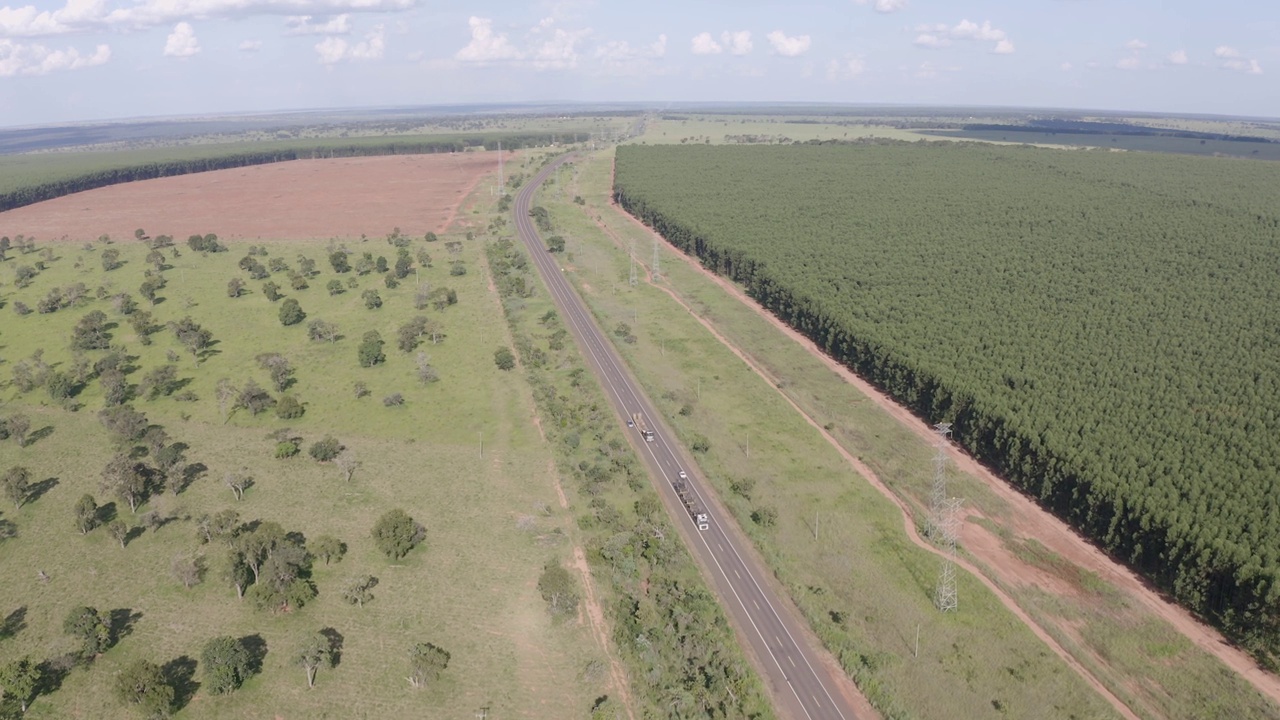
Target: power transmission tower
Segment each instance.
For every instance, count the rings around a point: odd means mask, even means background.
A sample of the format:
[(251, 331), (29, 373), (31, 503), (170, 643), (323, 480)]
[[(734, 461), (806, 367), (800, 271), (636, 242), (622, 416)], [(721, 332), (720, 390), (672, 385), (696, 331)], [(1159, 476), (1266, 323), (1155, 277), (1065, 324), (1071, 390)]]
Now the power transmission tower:
[(926, 536), (935, 543), (940, 542), (940, 522), (946, 500), (946, 483), (947, 439), (951, 431), (951, 423), (940, 423), (933, 426), (937, 437), (935, 444), (936, 452), (933, 459), (934, 475), (931, 489), (929, 515), (926, 522)]
[(630, 269), (629, 284), (632, 286), (636, 286), (638, 282), (635, 258), (635, 242), (633, 237), (631, 244), (630, 255)]
[(940, 523), (943, 548), (946, 554), (940, 572), (935, 599), (936, 606), (942, 612), (955, 611), (958, 607), (958, 596), (956, 584), (955, 561), (959, 521), (959, 510), (963, 501), (958, 498), (948, 498), (944, 504), (943, 514)]
[(658, 238), (655, 233), (653, 241), (653, 278), (655, 282), (661, 277), (660, 260), (660, 246)]

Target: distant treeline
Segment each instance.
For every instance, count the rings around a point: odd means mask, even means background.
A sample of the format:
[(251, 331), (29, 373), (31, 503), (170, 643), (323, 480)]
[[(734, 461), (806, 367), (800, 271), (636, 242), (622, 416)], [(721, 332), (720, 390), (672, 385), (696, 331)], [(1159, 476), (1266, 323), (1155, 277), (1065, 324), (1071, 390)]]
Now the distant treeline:
[(226, 153), (199, 157), (125, 164), (25, 186), (0, 194), (0, 212), (75, 193), (122, 183), (225, 169), (305, 159), (462, 152), (472, 148), (497, 149), (500, 142), (506, 150), (547, 145), (554, 141), (575, 142), (585, 139), (583, 133), (547, 133), (478, 135), (470, 137), (443, 137), (439, 139), (380, 139), (366, 143), (357, 143), (347, 140), (324, 144), (272, 147), (268, 149), (236, 149), (244, 146), (229, 146)]
[(1240, 142), (1271, 143), (1276, 141), (1263, 137), (1223, 134), (1143, 126), (1126, 123), (1048, 119), (1029, 121), (1025, 124), (966, 124), (961, 129), (968, 131), (983, 131), (1049, 133), (1055, 132), (1094, 135), (1119, 135), (1173, 137), (1192, 139)]

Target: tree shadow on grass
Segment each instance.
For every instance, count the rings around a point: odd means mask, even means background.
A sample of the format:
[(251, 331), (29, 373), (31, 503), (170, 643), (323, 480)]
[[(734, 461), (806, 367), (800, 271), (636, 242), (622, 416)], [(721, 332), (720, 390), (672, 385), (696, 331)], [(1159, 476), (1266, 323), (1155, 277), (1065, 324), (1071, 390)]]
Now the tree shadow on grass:
[(330, 647), (332, 667), (337, 667), (340, 663), (345, 639), (343, 635), (333, 627), (327, 627), (320, 630), (320, 634), (327, 638)]
[(251, 675), (258, 674), (262, 669), (265, 658), (268, 652), (267, 643), (261, 635), (256, 634), (240, 637), (239, 642), (246, 650), (250, 656), (250, 660), (248, 666), (248, 673)]
[(192, 699), (200, 687), (200, 683), (194, 679), (197, 666), (196, 660), (188, 656), (184, 655), (166, 662), (161, 669), (164, 679), (174, 690), (172, 709), (176, 712), (184, 708)]
[(100, 526), (105, 525), (116, 519), (118, 515), (116, 503), (114, 501), (98, 507), (95, 517), (96, 524)]
[(58, 478), (55, 477), (46, 479), (34, 484), (29, 487), (27, 497), (25, 502), (32, 503), (40, 499), (47, 492), (59, 484)]
[(39, 663), (40, 677), (35, 689), (36, 695), (50, 695), (58, 691), (69, 674), (80, 662), (80, 658), (74, 653), (68, 653), (47, 659)]
[(136, 525), (130, 528), (124, 539), (124, 545), (126, 546), (142, 536), (146, 529), (140, 525)]
[(45, 426), (33, 432), (32, 432), (27, 436), (26, 441), (23, 446), (28, 447), (50, 436), (54, 433), (55, 429), (53, 426)]
[(186, 465), (180, 477), (175, 479), (175, 485), (174, 490), (175, 494), (180, 494), (194, 482), (207, 473), (208, 469), (206, 465), (200, 462), (197, 462)]
[(131, 634), (135, 625), (144, 615), (140, 612), (136, 612), (129, 608), (118, 608), (110, 611), (108, 627), (108, 647), (113, 647), (121, 640)]
[(0, 541), (2, 541), (13, 538), (17, 536), (17, 526), (12, 522), (6, 519), (0, 518)]
[(0, 620), (0, 640), (11, 638), (27, 627), (25, 620), (28, 610), (27, 606), (23, 605), (11, 612), (2, 620)]

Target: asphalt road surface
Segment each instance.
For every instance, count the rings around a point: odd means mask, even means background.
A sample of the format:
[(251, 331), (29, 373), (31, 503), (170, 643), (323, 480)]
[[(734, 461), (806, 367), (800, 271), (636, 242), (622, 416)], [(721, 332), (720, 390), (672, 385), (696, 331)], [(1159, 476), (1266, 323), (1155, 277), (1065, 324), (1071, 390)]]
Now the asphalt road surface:
[[(749, 643), (756, 669), (771, 687), (779, 716), (807, 720), (855, 720), (855, 713), (849, 701), (840, 693), (827, 667), (817, 660), (822, 650), (809, 643), (789, 606), (763, 581), (768, 572), (746, 549), (750, 544), (731, 518), (719, 517), (719, 503), (707, 502), (712, 491), (632, 376), (564, 275), (559, 259), (547, 251), (528, 213), (536, 189), (568, 156), (549, 163), (521, 189), (514, 202), (515, 223), (520, 237), (543, 278), (560, 313), (582, 349), (589, 366), (596, 373), (621, 422), (640, 412), (656, 437), (649, 443), (640, 438), (638, 428), (627, 428), (648, 467), (666, 507), (689, 540), (688, 548), (697, 556), (724, 608), (731, 614), (742, 637)], [(693, 496), (709, 515), (706, 530), (699, 530), (673, 487), (681, 471), (686, 471)]]

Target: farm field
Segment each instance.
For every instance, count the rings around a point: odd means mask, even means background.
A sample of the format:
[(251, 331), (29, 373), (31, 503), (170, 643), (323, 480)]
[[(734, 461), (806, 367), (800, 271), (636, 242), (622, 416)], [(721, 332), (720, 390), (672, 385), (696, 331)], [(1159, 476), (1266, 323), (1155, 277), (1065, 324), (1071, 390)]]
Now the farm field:
[[(0, 412), (10, 433), (0, 444), (0, 472), (26, 466), (37, 489), (17, 508), (8, 496), (0, 516), (0, 666), (28, 655), (47, 670), (25, 718), (114, 717), (136, 714), (114, 697), (114, 676), (140, 658), (161, 665), (182, 717), (469, 717), (487, 707), (491, 717), (560, 718), (585, 715), (609, 689), (608, 659), (583, 615), (554, 620), (537, 586), (545, 564), (573, 564), (571, 516), (558, 504), (552, 458), (531, 422), (532, 400), (522, 379), (495, 367), (493, 351), (505, 334), (501, 310), (489, 291), (481, 245), (462, 236), (478, 222), (471, 204), (439, 242), (397, 237), (412, 254), (407, 274), (394, 289), (377, 272), (335, 272), (324, 239), (254, 243), (221, 240), (228, 252), (199, 253), (180, 241), (156, 260), (142, 242), (36, 244), (33, 252), (10, 251), (3, 267)], [(158, 488), (154, 472), (135, 513), (121, 496), (99, 487), (107, 465), (120, 450), (96, 415), (118, 391), (90, 367), (113, 350), (71, 351), (72, 329), (94, 310), (106, 314), (108, 340), (124, 359), (123, 391), (130, 404), (167, 433), (163, 450), (181, 444), (187, 470)], [(314, 557), (321, 536), (330, 535), (347, 545), (341, 561), (311, 560), (297, 575), (316, 597), (289, 583), (287, 606), (250, 586), (243, 601), (223, 574), (230, 566), (224, 540), (198, 541), (200, 517), (234, 509), (242, 523), (271, 522), (303, 536)], [(205, 642), (218, 635), (246, 638), (259, 667), (230, 695), (213, 693), (202, 652)], [(75, 663), (76, 640), (63, 632), (63, 617), (82, 603), (112, 615), (111, 646), (98, 656)], [(400, 560), (383, 556), (370, 533), (376, 520), (399, 507), (425, 528), (425, 539)], [(322, 628), (341, 650), (335, 667), (320, 666), (313, 690), (295, 659), (300, 645)], [(79, 533), (72, 507), (87, 493), (129, 529), (123, 548), (104, 525)], [(409, 649), (429, 642), (449, 652), (448, 666), (419, 689), (410, 685)], [(302, 417), (280, 418), (275, 407), (252, 413), (262, 394), (219, 402), (218, 384), (224, 377), (241, 391), (256, 383), (269, 397), (301, 400)], [(363, 255), (398, 257), (382, 223), (369, 225), (370, 240), (343, 238), (355, 266)], [(331, 434), (357, 463), (348, 481), (340, 461), (318, 463), (308, 455), (312, 444)], [(195, 358), (165, 324), (186, 317), (212, 334)], [(372, 329), (385, 340), (385, 361), (363, 368), (356, 348)], [(283, 394), (258, 356), (278, 352), (294, 369)], [(401, 327), (420, 314), (432, 324), (410, 353), (398, 347)], [(344, 587), (365, 574), (378, 579), (363, 607), (344, 600)], [(139, 289), (157, 262), (167, 283), (149, 304)], [(70, 386), (47, 382), (23, 392), (22, 369), (70, 380)], [(34, 308), (51, 297), (71, 301), (49, 313), (18, 314), (19, 304)], [(268, 277), (251, 280), (240, 261), (248, 256), (271, 268)], [(308, 339), (314, 319), (336, 325), (337, 338)], [(306, 319), (284, 327), (279, 310), (297, 300)], [(43, 266), (25, 287), (15, 287), (15, 266)], [(197, 556), (194, 587), (185, 588), (176, 569)], [(30, 428), (22, 446), (13, 435), (15, 414), (27, 417)], [(446, 292), (415, 308), (419, 283)], [(300, 438), (296, 457), (279, 458), (281, 438)], [(117, 310), (119, 292), (140, 303), (128, 316)], [(138, 447), (132, 456), (159, 468), (159, 454)], [(176, 371), (169, 382), (143, 379), (170, 365)], [(262, 285), (277, 282), (284, 298), (271, 302)], [(247, 280), (239, 297), (229, 297), (228, 280)], [(103, 256), (118, 250), (115, 269), (105, 270)], [(11, 697), (0, 704), (0, 714), (18, 711)], [(144, 311), (154, 315), (140, 330), (133, 320)], [(381, 306), (371, 309), (365, 291), (377, 291)], [(422, 382), (424, 364), (438, 379)], [(227, 481), (244, 488), (241, 500)]]
[(920, 135), (884, 126), (860, 124), (853, 118), (806, 117), (802, 118), (730, 115), (671, 114), (646, 117), (644, 133), (627, 141), (627, 144), (789, 144), (796, 141), (804, 142), (812, 140), (850, 140), (871, 137), (911, 140), (920, 139)]
[[(1065, 154), (1021, 148), (885, 147), (835, 149), (819, 156), (816, 149), (619, 149), (616, 191), (621, 202), (708, 266), (743, 282), (752, 296), (929, 421), (954, 421), (959, 443), (1219, 626), (1265, 660), (1275, 649), (1268, 630), (1278, 551), (1273, 485), (1276, 479), (1273, 400), (1280, 389), (1277, 360), (1262, 349), (1275, 346), (1274, 327), (1260, 321), (1259, 308), (1274, 307), (1274, 287), (1259, 274), (1276, 259), (1275, 171), (1268, 165), (1171, 157)], [(843, 205), (830, 193), (860, 200)]]
[(483, 152), (304, 160), (236, 168), (128, 183), (63, 197), (0, 213), (0, 233), (11, 236), (21, 233), (40, 241), (67, 239), (79, 242), (95, 240), (104, 233), (117, 240), (131, 240), (137, 228), (170, 234), (180, 240), (216, 229), (220, 239), (235, 240), (380, 237), (398, 226), (404, 234), (416, 236), (442, 232), (456, 214), (459, 205), (485, 174), (494, 174), (490, 184), (497, 184), (498, 152)]

